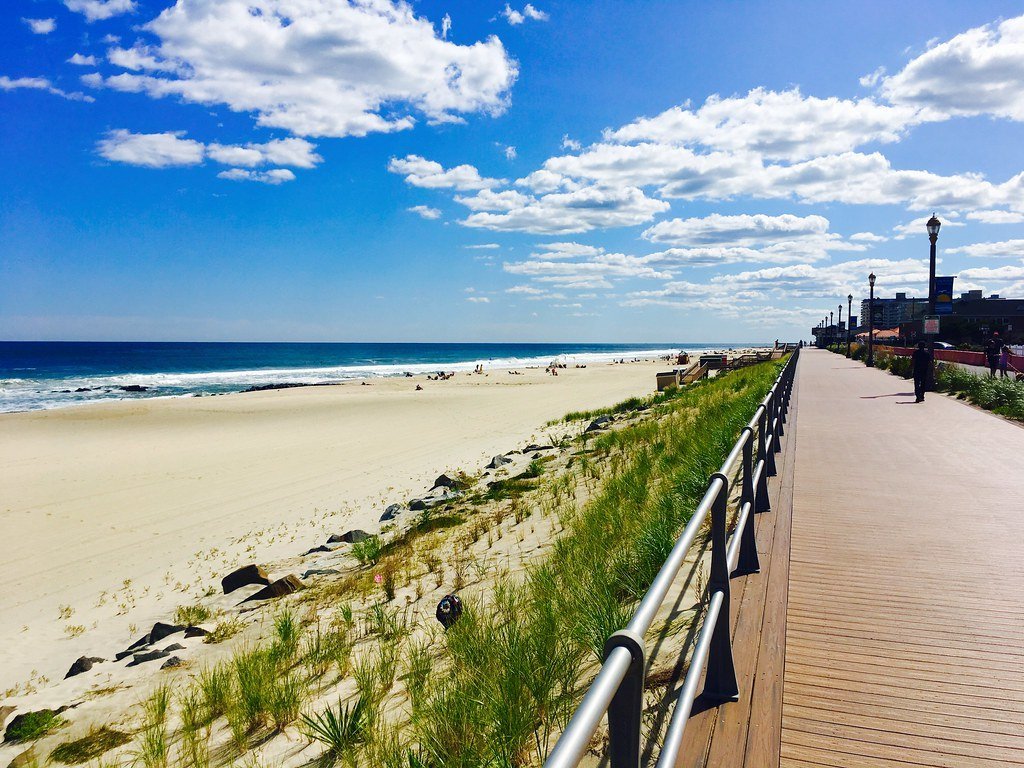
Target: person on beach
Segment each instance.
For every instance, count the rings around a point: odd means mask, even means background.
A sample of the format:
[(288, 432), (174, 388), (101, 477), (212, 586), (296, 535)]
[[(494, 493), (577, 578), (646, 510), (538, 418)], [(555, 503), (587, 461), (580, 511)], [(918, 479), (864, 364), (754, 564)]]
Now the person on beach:
[(912, 356), (912, 360), (914, 384), (916, 402), (920, 403), (924, 401), (924, 396), (927, 379), (931, 364), (932, 359), (927, 349), (926, 342), (920, 341)]
[(994, 332), (986, 344), (985, 351), (987, 362), (990, 372), (990, 377), (995, 377), (1003, 344), (998, 332)]

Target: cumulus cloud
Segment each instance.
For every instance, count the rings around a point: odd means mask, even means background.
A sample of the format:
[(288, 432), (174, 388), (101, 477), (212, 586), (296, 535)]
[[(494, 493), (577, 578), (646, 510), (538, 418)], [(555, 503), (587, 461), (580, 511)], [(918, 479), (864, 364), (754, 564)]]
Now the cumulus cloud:
[[(480, 112), (496, 115), (506, 109), (509, 90), (517, 75), (517, 67), (496, 36), (468, 45), (458, 45), (440, 37), (431, 22), (416, 15), (411, 5), (393, 0), (339, 0), (327, 3), (304, 0), (179, 0), (142, 28), (158, 41), (141, 52), (136, 61), (139, 68), (99, 80), (97, 84), (124, 91), (145, 93), (153, 97), (175, 96), (185, 101), (209, 105), (224, 104), (234, 111), (254, 114), (258, 125), (285, 129), (299, 136), (362, 136), (371, 132), (389, 132), (410, 128), (421, 114), (430, 122), (461, 121), (461, 115)], [(65, 0), (69, 3), (94, 3), (98, 0)]]
[(285, 182), (292, 181), (296, 178), (293, 172), (287, 169), (277, 168), (264, 171), (256, 171), (238, 168), (234, 168), (217, 173), (218, 178), (236, 181), (248, 181), (274, 185), (278, 185)]
[[(922, 215), (910, 221), (893, 226), (894, 240), (903, 240), (909, 238), (928, 238), (926, 224), (932, 215)], [(959, 213), (955, 211), (947, 211), (940, 216), (942, 228), (959, 227), (965, 226), (964, 222), (958, 221)]]
[[(489, 210), (479, 210), (460, 222), (463, 226), (508, 231), (522, 231), (540, 234), (563, 234), (589, 231), (593, 229), (637, 225), (650, 221), (655, 215), (669, 209), (669, 203), (647, 197), (642, 190), (635, 187), (608, 188), (595, 186), (562, 193), (552, 193), (538, 197), (523, 195), (513, 191), (509, 197), (500, 197), (506, 193), (494, 194), (498, 199), (494, 205), (480, 198), (459, 198), (460, 202), (472, 208), (489, 207)], [(510, 205), (512, 195), (516, 196), (517, 205)]]
[(68, 63), (80, 66), (96, 66), (97, 62), (95, 56), (89, 55), (85, 55), (75, 52), (67, 61)]
[(801, 160), (820, 155), (846, 152), (871, 141), (896, 142), (915, 121), (916, 108), (885, 105), (869, 98), (854, 100), (805, 96), (797, 89), (779, 92), (757, 88), (742, 96), (722, 97), (718, 95), (709, 96), (699, 109), (691, 109), (686, 105), (673, 107), (652, 118), (642, 118), (618, 129), (605, 132), (605, 140), (622, 143), (643, 142), (676, 145), (701, 145), (713, 150), (733, 152), (746, 151), (771, 159)]
[(71, 11), (83, 14), (88, 22), (103, 20), (119, 15), (135, 11), (137, 6), (135, 0), (64, 0), (64, 5)]
[(442, 39), (446, 40), (451, 29), (452, 23), (450, 15), (447, 12), (442, 19), (441, 31), (441, 35)]
[(106, 137), (98, 142), (97, 149), (100, 155), (111, 161), (152, 168), (198, 165), (203, 162), (205, 151), (204, 145), (200, 142), (184, 137), (184, 131), (149, 134), (136, 134), (124, 129), (116, 129), (109, 132)]
[(712, 214), (703, 218), (673, 219), (660, 222), (641, 233), (643, 237), (653, 242), (661, 242), (679, 246), (698, 246), (724, 244), (743, 246), (759, 245), (767, 242), (790, 241), (805, 238), (817, 238), (827, 234), (829, 227), (829, 219), (816, 215), (801, 217), (790, 214), (775, 216), (761, 214), (747, 215), (730, 215)]
[(415, 213), (425, 219), (435, 220), (441, 217), (441, 210), (424, 205), (418, 205), (406, 209), (410, 212)]
[(1013, 239), (999, 242), (976, 243), (952, 248), (945, 249), (945, 253), (952, 254), (961, 254), (975, 258), (1003, 258), (1024, 257), (1024, 239)]
[(483, 296), (470, 296), (465, 298), (467, 302), (478, 303), (490, 303), (490, 298)]
[(88, 102), (93, 102), (94, 98), (79, 92), (68, 92), (55, 86), (49, 79), (42, 77), (30, 77), (12, 78), (5, 76), (0, 76), (0, 91), (10, 91), (22, 89), (38, 90), (70, 100)]
[(563, 149), (571, 151), (578, 151), (582, 149), (582, 145), (580, 142), (569, 137), (568, 134), (564, 134), (561, 140), (560, 147)]
[(506, 159), (510, 160), (510, 161), (515, 159), (517, 155), (517, 151), (515, 146), (508, 145), (504, 147), (503, 151), (505, 155)]
[(227, 145), (216, 143), (206, 144), (186, 137), (183, 131), (148, 134), (137, 134), (125, 129), (115, 129), (96, 145), (99, 153), (108, 160), (152, 168), (198, 165), (207, 158), (221, 164), (235, 166), (226, 174), (218, 174), (223, 178), (260, 181), (266, 183), (277, 183), (294, 180), (294, 174), (281, 168), (263, 174), (243, 174), (239, 167), (250, 168), (266, 165), (284, 165), (301, 168), (311, 168), (323, 159), (314, 152), (316, 146), (303, 139), (293, 138), (274, 140), (261, 144)]
[(864, 231), (866, 232), (859, 232), (849, 236), (849, 240), (853, 241), (873, 243), (884, 242), (888, 241), (889, 238), (884, 236), (878, 235), (874, 233)]
[(894, 104), (922, 109), (933, 119), (986, 114), (1024, 121), (1024, 17), (1018, 17), (966, 31), (947, 41), (936, 44), (907, 64), (904, 69), (881, 82), (880, 93)]
[(966, 218), (988, 224), (1014, 224), (1024, 222), (1024, 213), (1011, 211), (997, 210), (982, 210), (967, 212)]
[(22, 20), (30, 29), (34, 34), (41, 35), (49, 34), (55, 30), (56, 26), (56, 22), (54, 18), (45, 18), (41, 19), (29, 18), (22, 18)]
[(482, 190), (501, 184), (501, 180), (482, 177), (474, 166), (466, 164), (459, 165), (446, 170), (441, 164), (416, 155), (409, 155), (404, 158), (391, 158), (387, 169), (393, 173), (405, 176), (405, 181), (412, 186), (431, 189)]
[(500, 14), (505, 18), (510, 25), (521, 25), (525, 20), (546, 21), (549, 19), (549, 15), (545, 12), (539, 10), (528, 2), (521, 11), (513, 9), (507, 2)]

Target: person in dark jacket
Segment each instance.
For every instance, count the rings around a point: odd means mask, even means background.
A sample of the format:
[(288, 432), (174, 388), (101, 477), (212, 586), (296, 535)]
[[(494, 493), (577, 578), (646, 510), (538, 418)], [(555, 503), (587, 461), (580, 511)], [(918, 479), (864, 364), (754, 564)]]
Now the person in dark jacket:
[(985, 347), (985, 353), (991, 377), (995, 377), (999, 362), (1000, 354), (1003, 344), (998, 332), (994, 332), (992, 336), (987, 343)]
[(932, 357), (927, 348), (926, 342), (920, 341), (912, 356), (913, 374), (916, 402), (923, 402), (926, 384), (932, 360)]

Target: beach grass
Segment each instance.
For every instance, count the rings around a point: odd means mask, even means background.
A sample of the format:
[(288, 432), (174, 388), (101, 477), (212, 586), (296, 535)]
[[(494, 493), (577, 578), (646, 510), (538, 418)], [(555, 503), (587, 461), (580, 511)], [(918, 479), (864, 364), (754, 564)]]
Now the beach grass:
[(64, 742), (53, 749), (50, 755), (51, 759), (57, 762), (69, 765), (75, 765), (87, 762), (98, 758), (107, 752), (128, 743), (132, 739), (128, 734), (106, 727), (94, 728), (86, 735), (76, 740)]

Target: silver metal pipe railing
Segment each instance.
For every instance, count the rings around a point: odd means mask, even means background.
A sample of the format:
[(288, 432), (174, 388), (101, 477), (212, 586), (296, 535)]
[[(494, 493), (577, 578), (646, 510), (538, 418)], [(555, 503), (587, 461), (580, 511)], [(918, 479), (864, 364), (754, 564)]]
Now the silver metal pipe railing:
[[(612, 634), (606, 642), (603, 664), (545, 763), (545, 768), (577, 768), (606, 712), (609, 720), (609, 755), (611, 768), (639, 768), (646, 649), (644, 638), (671, 589), (705, 521), (711, 514), (711, 554), (707, 607), (656, 766), (668, 768), (676, 764), (700, 680), (704, 676), (703, 696), (713, 702), (737, 701), (739, 693), (733, 661), (730, 621), (730, 577), (759, 572), (755, 534), (754, 515), (770, 510), (767, 479), (776, 475), (775, 454), (780, 451), (799, 353), (797, 347), (717, 472), (711, 476), (705, 493), (626, 628)], [(731, 538), (726, 534), (731, 474), (738, 461), (741, 488), (737, 516)]]

